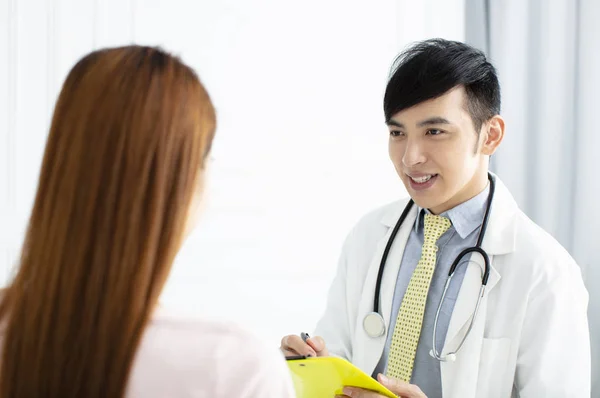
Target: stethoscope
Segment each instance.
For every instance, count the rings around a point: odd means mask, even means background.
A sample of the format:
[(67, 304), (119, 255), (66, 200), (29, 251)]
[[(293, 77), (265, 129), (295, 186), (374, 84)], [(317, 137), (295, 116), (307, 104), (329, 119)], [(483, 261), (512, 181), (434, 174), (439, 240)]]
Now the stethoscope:
[[(434, 324), (432, 349), (429, 354), (434, 358), (440, 361), (455, 361), (457, 352), (461, 349), (472, 328), (477, 315), (481, 300), (483, 297), (490, 273), (490, 263), (489, 256), (481, 247), (485, 234), (495, 190), (495, 184), (492, 176), (488, 172), (488, 177), (490, 184), (490, 189), (483, 221), (480, 228), (476, 246), (464, 249), (456, 258), (450, 268), (441, 299), (437, 309)], [(457, 268), (461, 263), (463, 257), (473, 252), (477, 252), (483, 257), (484, 263), (484, 269), (482, 277), (482, 283), (476, 306), (467, 331), (461, 341), (456, 350), (445, 355), (438, 351), (436, 343), (436, 334), (439, 315), (449, 286)], [(393, 242), (399, 230), (415, 202), (411, 199), (406, 206), (391, 234), (386, 246), (381, 260), (377, 278), (374, 300), (374, 310), (365, 316), (363, 323), (364, 330), (370, 338), (377, 338), (383, 336), (386, 330), (385, 321), (379, 310), (379, 304), (381, 284), (386, 261)]]

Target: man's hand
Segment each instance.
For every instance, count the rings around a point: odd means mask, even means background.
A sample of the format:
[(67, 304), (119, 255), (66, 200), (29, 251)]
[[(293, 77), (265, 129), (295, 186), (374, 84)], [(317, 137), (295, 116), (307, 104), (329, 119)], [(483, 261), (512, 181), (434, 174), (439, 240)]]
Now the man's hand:
[(282, 338), (280, 348), (285, 356), (290, 356), (299, 355), (317, 357), (329, 356), (324, 339), (319, 336), (312, 338), (308, 338), (305, 343), (300, 336), (294, 335), (289, 335)]
[[(411, 384), (392, 378), (388, 378), (380, 373), (378, 376), (378, 381), (395, 394), (402, 398), (427, 398), (418, 386)], [(339, 396), (337, 397), (366, 398), (385, 398), (384, 396), (374, 392), (354, 387), (345, 387), (343, 391), (345, 395)]]

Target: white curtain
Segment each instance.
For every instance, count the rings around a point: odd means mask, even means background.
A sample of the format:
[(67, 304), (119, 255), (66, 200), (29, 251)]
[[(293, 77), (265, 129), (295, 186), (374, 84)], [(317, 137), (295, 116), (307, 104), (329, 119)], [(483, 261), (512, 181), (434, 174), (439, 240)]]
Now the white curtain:
[(598, 207), (600, 200), (600, 180), (596, 156), (600, 147), (600, 131), (596, 104), (600, 87), (600, 25), (600, 3), (596, 0), (500, 0), (466, 0), (466, 31), (467, 41), (485, 50), (498, 69), (502, 87), (503, 101), (502, 113), (507, 123), (506, 137), (499, 151), (492, 160), (492, 167), (508, 185), (523, 210), (536, 222), (561, 242), (573, 256), (581, 267), (590, 296), (589, 316), (592, 341), (592, 397), (600, 397), (600, 214)]

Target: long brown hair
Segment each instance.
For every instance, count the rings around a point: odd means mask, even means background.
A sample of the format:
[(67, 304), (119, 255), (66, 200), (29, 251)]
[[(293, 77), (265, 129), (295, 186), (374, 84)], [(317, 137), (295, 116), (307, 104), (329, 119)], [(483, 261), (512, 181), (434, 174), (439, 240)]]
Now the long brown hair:
[(194, 72), (177, 58), (154, 47), (127, 46), (96, 51), (81, 59), (69, 73), (56, 104), (41, 170), (38, 188), (22, 251), (18, 272), (3, 296), (0, 311), (5, 328), (0, 378), (0, 397), (87, 397), (124, 397), (131, 367), (146, 324), (155, 306), (183, 238), (188, 212), (202, 182), (204, 160), (209, 150), (215, 129), (215, 114), (210, 98)]

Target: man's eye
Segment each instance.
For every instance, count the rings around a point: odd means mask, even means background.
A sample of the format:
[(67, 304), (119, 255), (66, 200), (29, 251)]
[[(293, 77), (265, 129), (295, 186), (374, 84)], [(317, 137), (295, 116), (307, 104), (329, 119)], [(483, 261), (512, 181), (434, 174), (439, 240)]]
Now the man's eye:
[(431, 129), (427, 131), (427, 134), (430, 135), (434, 136), (442, 134), (444, 132), (441, 130), (435, 129)]
[(390, 135), (393, 137), (399, 137), (403, 135), (403, 133), (399, 131), (395, 130), (391, 130), (393, 131), (390, 131)]

